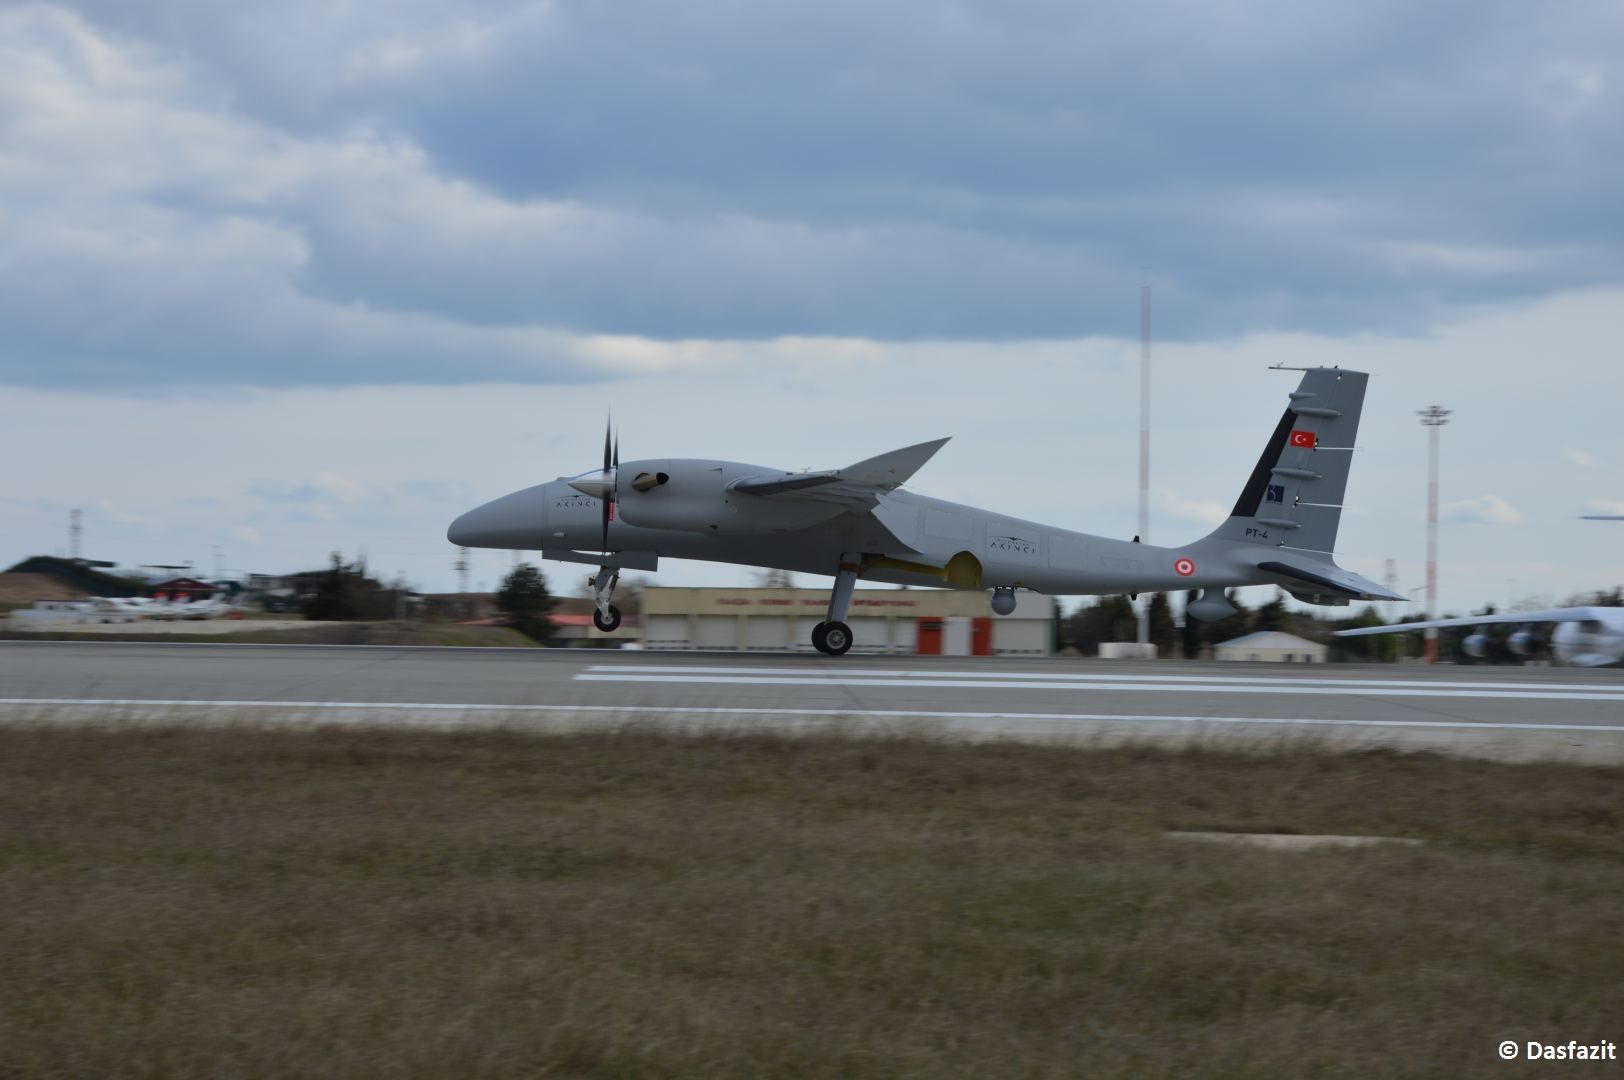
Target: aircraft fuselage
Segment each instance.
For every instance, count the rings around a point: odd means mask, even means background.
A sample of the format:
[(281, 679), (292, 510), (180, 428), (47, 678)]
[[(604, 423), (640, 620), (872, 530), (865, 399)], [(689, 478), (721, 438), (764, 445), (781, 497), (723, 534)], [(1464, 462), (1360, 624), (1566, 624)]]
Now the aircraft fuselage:
[[(683, 527), (655, 527), (634, 523), (631, 507), (621, 504), (609, 526), (608, 551), (634, 554), (625, 565), (636, 565), (636, 554), (776, 568), (794, 572), (830, 575), (847, 555), (864, 555), (862, 579), (893, 584), (970, 589), (1020, 587), (1047, 594), (1066, 595), (1237, 586), (1270, 580), (1252, 564), (1199, 542), (1174, 549), (1077, 532), (901, 490), (882, 495), (872, 510), (850, 510), (835, 503), (795, 502), (786, 507), (748, 495), (727, 496), (727, 482), (777, 470), (733, 461), (633, 461), (622, 466), (623, 474), (683, 470), (669, 487), (694, 496), (690, 510), (677, 505), (660, 514), (641, 508), (641, 520), (681, 521)], [(573, 489), (566, 478), (518, 491), (470, 512), (452, 528), (452, 540), (466, 545), (543, 551), (544, 557), (599, 550), (602, 540), (602, 501)], [(761, 519), (763, 514), (799, 514), (804, 521)]]

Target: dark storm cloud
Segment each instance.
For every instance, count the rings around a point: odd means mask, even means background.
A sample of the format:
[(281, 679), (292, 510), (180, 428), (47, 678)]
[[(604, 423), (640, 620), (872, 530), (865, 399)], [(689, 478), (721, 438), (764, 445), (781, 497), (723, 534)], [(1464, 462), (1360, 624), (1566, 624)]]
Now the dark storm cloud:
[[(5, 311), (22, 330), (0, 361), (6, 381), (88, 380), (120, 365), (139, 379), (205, 375), (263, 383), (583, 378), (603, 357), (575, 344), (585, 334), (687, 339), (811, 336), (991, 340), (1135, 332), (1137, 283), (1157, 283), (1160, 334), (1195, 339), (1285, 328), (1327, 333), (1418, 331), (1452, 308), (1618, 281), (1623, 275), (1624, 18), (1614, 4), (1120, 5), (409, 3), (359, 9), (301, 2), (220, 7), (197, 0), (80, 0), (74, 25), (32, 12), (25, 52), (52, 58), (59, 83), (125, 126), (150, 124), (147, 144), (180, 148), (117, 184), (0, 186), (48, 223), (0, 268), (19, 288)], [(63, 140), (33, 133), (21, 149), (65, 171), (96, 127)], [(131, 235), (114, 258), (87, 251), (82, 235), (111, 220)], [(134, 88), (111, 86), (95, 42), (141, 73)], [(95, 319), (62, 303), (75, 294), (97, 298)]]

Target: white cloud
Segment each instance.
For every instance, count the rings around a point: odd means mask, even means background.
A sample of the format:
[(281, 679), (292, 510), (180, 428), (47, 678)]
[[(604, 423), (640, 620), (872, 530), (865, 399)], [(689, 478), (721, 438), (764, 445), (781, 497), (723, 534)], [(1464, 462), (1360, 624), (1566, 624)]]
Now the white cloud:
[(1439, 509), (1440, 520), (1455, 522), (1470, 522), (1501, 525), (1519, 525), (1525, 521), (1524, 514), (1500, 496), (1486, 494), (1475, 498), (1442, 503)]
[(1596, 469), (1600, 463), (1596, 456), (1588, 451), (1580, 448), (1567, 447), (1562, 450), (1563, 457), (1570, 463), (1580, 468), (1587, 469)]
[(1586, 510), (1592, 514), (1605, 515), (1624, 515), (1624, 499), (1592, 498), (1585, 503)]
[(336, 473), (324, 471), (316, 476), (311, 486), (317, 491), (339, 502), (352, 503), (361, 499), (365, 492), (361, 485), (350, 479)]

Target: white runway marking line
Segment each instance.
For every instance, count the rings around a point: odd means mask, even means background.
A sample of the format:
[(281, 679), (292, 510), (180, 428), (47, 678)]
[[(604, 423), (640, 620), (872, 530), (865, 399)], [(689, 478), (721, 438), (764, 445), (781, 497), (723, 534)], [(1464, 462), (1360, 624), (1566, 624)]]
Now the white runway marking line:
[[(1149, 682), (1166, 683), (1197, 682), (1205, 684), (1243, 683), (1252, 684), (1270, 680), (1270, 675), (1237, 676), (1157, 674), (1153, 675), (1012, 671), (852, 668), (838, 673), (844, 676), (918, 679), (939, 678), (968, 679), (1010, 679), (1091, 682)], [(1467, 681), (1330, 678), (1297, 677), (1287, 676), (1294, 685), (1364, 686), (1391, 687), (1531, 689), (1567, 688), (1624, 695), (1624, 683), (1613, 686), (1593, 686), (1583, 683)], [(809, 669), (730, 666), (598, 664), (588, 667), (589, 672), (622, 672), (656, 674), (704, 673), (733, 675), (806, 676)]]
[(617, 714), (645, 718), (652, 714), (706, 717), (788, 717), (885, 720), (928, 719), (948, 721), (1035, 721), (1055, 725), (1083, 722), (1161, 722), (1187, 724), (1506, 730), (1561, 732), (1624, 733), (1624, 725), (1557, 723), (1242, 717), (1148, 714), (1058, 713), (999, 711), (949, 711), (906, 709), (849, 709), (568, 705), (506, 705), (482, 703), (276, 701), (261, 700), (12, 698), (0, 698), (0, 705), (117, 708), (159, 707), (216, 710), (223, 708), (246, 707), (332, 711), (406, 711), (492, 713), (568, 713)]
[(1580, 690), (1537, 690), (1485, 688), (1494, 684), (1455, 684), (1473, 689), (1427, 688), (1428, 684), (1347, 681), (1351, 685), (1322, 685), (1306, 680), (1254, 680), (1176, 676), (1161, 677), (1047, 676), (1036, 673), (977, 673), (973, 676), (945, 673), (932, 675), (854, 670), (824, 675), (796, 674), (722, 674), (743, 669), (674, 668), (668, 673), (642, 673), (620, 666), (595, 666), (573, 677), (578, 682), (722, 685), (1051, 690), (1162, 693), (1253, 694), (1324, 696), (1383, 697), (1615, 702), (1624, 707), (1624, 688), (1587, 688)]

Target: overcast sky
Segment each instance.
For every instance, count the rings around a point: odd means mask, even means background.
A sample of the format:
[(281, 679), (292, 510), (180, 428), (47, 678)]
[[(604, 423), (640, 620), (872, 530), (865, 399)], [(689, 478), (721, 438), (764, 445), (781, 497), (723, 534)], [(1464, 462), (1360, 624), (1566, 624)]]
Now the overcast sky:
[[(444, 525), (474, 502), (596, 464), (605, 410), (614, 409), (627, 457), (686, 453), (823, 469), (941, 434), (956, 438), (917, 478), (917, 489), (1111, 536), (1135, 531), (1139, 284), (1155, 286), (1153, 540), (1170, 543), (1199, 536), (1234, 498), (1292, 386), (1269, 363), (1355, 365), (1373, 376), (1339, 546), (1344, 564), (1381, 580), (1392, 557), (1403, 590), (1423, 584), (1425, 436), (1413, 412), (1435, 401), (1457, 411), (1443, 435), (1442, 596), (1453, 611), (1518, 595), (1551, 600), (1624, 581), (1624, 523), (1579, 522), (1580, 513), (1624, 512), (1624, 375), (1624, 8), (1615, 2), (1255, 3), (667, 4), (412, 0), (389, 4), (86, 0), (0, 6), (0, 369), (8, 463), (0, 489), (0, 563), (66, 548), (68, 510), (83, 508), (89, 556), (273, 572), (309, 567), (336, 548), (434, 590), (454, 584)], [(659, 578), (677, 584), (746, 582), (741, 569), (669, 564)], [(509, 555), (479, 555), (473, 580), (498, 581)]]

